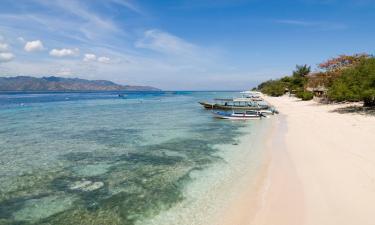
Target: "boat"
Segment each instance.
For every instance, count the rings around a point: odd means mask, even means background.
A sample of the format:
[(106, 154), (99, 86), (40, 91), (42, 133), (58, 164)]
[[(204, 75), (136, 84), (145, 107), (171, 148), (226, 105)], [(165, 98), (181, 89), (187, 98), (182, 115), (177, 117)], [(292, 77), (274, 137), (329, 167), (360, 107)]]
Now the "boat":
[(204, 102), (198, 102), (206, 109), (211, 109), (230, 110), (256, 110), (269, 109), (268, 105), (261, 104), (261, 102), (259, 101), (255, 101), (251, 99), (242, 97), (242, 98), (221, 99), (214, 99), (214, 103)]
[(241, 92), (243, 98), (249, 99), (253, 101), (264, 101), (262, 97), (261, 98), (261, 93), (256, 91), (243, 91), (245, 92)]
[(221, 119), (240, 120), (245, 120), (258, 119), (262, 119), (260, 118), (265, 117), (267, 116), (258, 111), (252, 110), (248, 110), (250, 111), (238, 112), (234, 112), (230, 113), (226, 112), (222, 112), (218, 111), (219, 112), (213, 112), (215, 117)]
[(271, 107), (268, 109), (263, 109), (258, 111), (264, 115), (270, 115), (279, 114), (279, 113), (275, 108)]

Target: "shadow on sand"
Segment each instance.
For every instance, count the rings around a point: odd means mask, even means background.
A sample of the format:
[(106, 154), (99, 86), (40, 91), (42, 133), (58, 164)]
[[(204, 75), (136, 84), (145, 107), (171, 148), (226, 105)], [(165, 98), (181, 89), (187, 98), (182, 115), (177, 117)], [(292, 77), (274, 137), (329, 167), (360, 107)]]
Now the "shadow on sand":
[(375, 107), (371, 107), (355, 106), (347, 106), (345, 107), (340, 108), (330, 111), (332, 112), (336, 112), (341, 114), (345, 114), (350, 113), (364, 115), (375, 116)]

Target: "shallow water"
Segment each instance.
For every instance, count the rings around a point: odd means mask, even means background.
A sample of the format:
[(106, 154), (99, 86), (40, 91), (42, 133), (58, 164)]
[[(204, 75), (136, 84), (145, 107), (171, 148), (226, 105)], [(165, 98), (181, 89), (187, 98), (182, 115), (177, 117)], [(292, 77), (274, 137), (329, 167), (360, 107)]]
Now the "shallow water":
[[(32, 94), (24, 93), (0, 95), (0, 224), (163, 224), (170, 223), (182, 217), (186, 218), (189, 211), (179, 210), (182, 204), (185, 209), (203, 194), (211, 184), (223, 182), (234, 175), (223, 168), (233, 168), (242, 152), (230, 147), (240, 145), (240, 137), (255, 131), (264, 123), (260, 121), (247, 123), (218, 120), (198, 105), (197, 101), (220, 97), (234, 96), (239, 93), (209, 92), (167, 92), (151, 93), (127, 93), (127, 99), (119, 99), (116, 93), (66, 93)], [(159, 216), (165, 215), (162, 221)]]

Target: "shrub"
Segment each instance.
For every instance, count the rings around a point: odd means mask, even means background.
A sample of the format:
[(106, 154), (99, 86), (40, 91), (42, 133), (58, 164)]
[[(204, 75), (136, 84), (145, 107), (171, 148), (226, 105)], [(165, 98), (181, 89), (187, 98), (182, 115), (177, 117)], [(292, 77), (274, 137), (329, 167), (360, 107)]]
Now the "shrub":
[(357, 65), (353, 67), (342, 70), (341, 74), (338, 78), (333, 81), (332, 86), (328, 90), (328, 95), (329, 99), (336, 101), (364, 101), (364, 106), (375, 106), (375, 58), (368, 58), (370, 59), (363, 60)]
[(374, 107), (375, 105), (375, 89), (369, 89), (365, 91), (364, 91), (362, 95), (362, 97), (364, 101), (364, 106), (367, 107)]
[(297, 91), (296, 97), (300, 98), (301, 100), (306, 101), (313, 99), (314, 96), (312, 92), (306, 91), (299, 91), (298, 93)]
[(285, 92), (286, 85), (282, 82), (279, 80), (270, 80), (259, 85), (258, 87), (261, 91), (263, 93), (275, 97), (282, 96)]

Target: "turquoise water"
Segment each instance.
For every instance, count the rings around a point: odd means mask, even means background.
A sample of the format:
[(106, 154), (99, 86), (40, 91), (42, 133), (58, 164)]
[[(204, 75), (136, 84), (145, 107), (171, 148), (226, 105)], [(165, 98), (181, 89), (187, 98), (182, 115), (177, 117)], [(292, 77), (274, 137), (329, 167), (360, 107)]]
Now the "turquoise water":
[[(228, 164), (229, 160), (222, 151), (230, 146), (237, 146), (241, 137), (256, 129), (260, 124), (227, 121), (214, 119), (211, 114), (200, 107), (196, 102), (217, 97), (235, 96), (239, 93), (211, 92), (161, 92), (159, 93), (127, 93), (127, 99), (118, 98), (116, 93), (67, 93), (33, 94), (24, 93), (0, 95), (0, 224), (143, 224), (175, 208), (195, 195), (191, 190), (196, 190), (200, 175), (212, 170), (215, 166)], [(167, 218), (173, 225), (173, 218)]]

